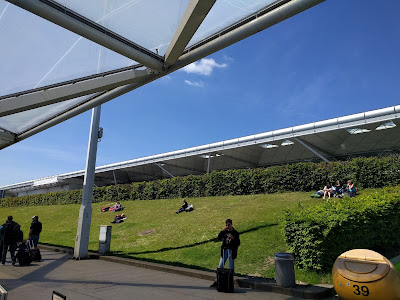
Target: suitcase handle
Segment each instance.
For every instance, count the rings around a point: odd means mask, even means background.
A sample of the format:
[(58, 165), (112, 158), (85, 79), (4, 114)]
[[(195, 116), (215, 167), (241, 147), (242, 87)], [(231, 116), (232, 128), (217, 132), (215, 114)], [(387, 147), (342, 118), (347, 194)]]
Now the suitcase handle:
[(27, 241), (28, 246), (30, 249), (34, 249), (34, 244), (33, 240), (29, 238)]

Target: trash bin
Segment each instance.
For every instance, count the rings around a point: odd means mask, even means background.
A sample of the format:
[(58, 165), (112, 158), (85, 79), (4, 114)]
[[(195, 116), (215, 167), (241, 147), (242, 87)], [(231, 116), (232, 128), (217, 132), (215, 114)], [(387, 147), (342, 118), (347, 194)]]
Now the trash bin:
[(293, 255), (290, 253), (275, 253), (275, 265), (276, 283), (278, 286), (287, 287), (293, 287), (296, 285), (295, 280), (294, 264), (293, 259)]
[(358, 299), (379, 300), (396, 300), (400, 299), (400, 277), (397, 271), (389, 260), (380, 254), (374, 251), (366, 249), (354, 249), (341, 254), (336, 260), (332, 269), (332, 279), (335, 290), (341, 299), (346, 300)]

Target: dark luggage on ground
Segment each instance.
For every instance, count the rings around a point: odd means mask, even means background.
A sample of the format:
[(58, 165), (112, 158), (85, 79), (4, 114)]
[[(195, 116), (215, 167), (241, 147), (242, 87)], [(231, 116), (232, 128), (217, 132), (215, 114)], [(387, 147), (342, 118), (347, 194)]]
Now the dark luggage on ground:
[(42, 258), (41, 255), (40, 250), (38, 249), (34, 249), (30, 250), (31, 259), (34, 261), (39, 262), (40, 262)]
[(25, 245), (20, 245), (18, 248), (15, 258), (18, 260), (20, 266), (25, 266), (29, 265), (32, 261), (32, 260), (29, 248)]
[(234, 273), (232, 269), (221, 268), (217, 268), (217, 288), (218, 292), (233, 293), (234, 291), (233, 277), (233, 273)]
[(40, 262), (42, 258), (41, 255), (40, 251), (37, 247), (37, 249), (34, 249), (34, 244), (32, 240), (28, 240), (29, 253), (32, 261)]

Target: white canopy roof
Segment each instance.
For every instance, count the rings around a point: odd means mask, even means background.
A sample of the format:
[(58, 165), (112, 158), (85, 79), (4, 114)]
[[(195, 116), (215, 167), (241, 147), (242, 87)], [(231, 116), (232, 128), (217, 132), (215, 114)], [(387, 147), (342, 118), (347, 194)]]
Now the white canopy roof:
[(0, 74), (0, 149), (6, 147), (152, 81), (273, 25), (325, 0), (232, 0), (228, 1), (204, 0), (148, 0), (144, 1), (120, 0), (0, 0), (0, 63), (2, 67)]

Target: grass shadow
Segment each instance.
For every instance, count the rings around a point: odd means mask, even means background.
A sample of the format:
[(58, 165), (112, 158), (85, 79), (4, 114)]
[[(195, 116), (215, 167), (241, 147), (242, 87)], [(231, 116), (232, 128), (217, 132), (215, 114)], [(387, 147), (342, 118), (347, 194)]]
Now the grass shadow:
[[(154, 253), (159, 253), (172, 250), (176, 250), (180, 249), (189, 248), (209, 243), (214, 242), (219, 242), (218, 238), (213, 238), (208, 240), (194, 243), (192, 244), (174, 247), (167, 247), (156, 250), (145, 251), (139, 252), (134, 252), (126, 253), (129, 255), (147, 254)], [(242, 235), (251, 232), (259, 230), (263, 228), (269, 227), (276, 226), (279, 224), (277, 223), (271, 223), (273, 224), (268, 224), (262, 225), (255, 227), (239, 232)], [(111, 256), (113, 252), (112, 251)]]

